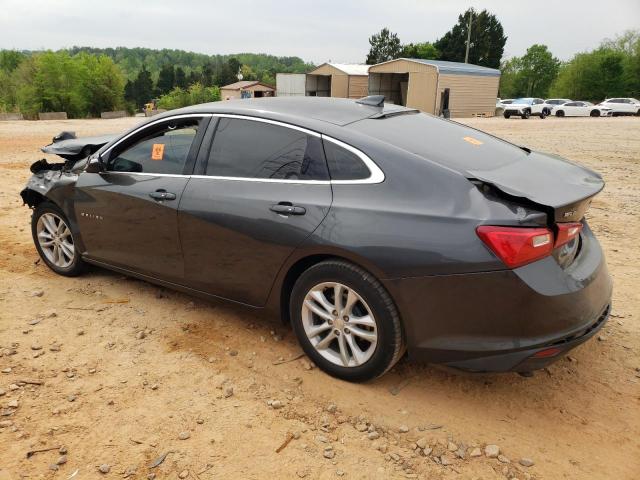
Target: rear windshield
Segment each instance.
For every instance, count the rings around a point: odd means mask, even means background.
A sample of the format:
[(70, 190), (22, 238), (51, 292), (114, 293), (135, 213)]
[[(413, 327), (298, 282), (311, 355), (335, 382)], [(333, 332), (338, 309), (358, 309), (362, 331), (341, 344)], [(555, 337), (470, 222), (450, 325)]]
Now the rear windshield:
[(344, 128), (352, 129), (379, 140), (461, 172), (492, 170), (526, 157), (525, 152), (517, 146), (482, 132), (452, 121), (443, 120), (424, 113), (402, 115), (381, 119), (367, 119), (351, 124)]

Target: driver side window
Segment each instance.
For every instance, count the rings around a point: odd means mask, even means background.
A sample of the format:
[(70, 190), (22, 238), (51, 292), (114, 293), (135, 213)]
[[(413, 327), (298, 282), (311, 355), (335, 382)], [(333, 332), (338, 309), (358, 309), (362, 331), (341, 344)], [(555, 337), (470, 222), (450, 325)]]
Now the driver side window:
[(198, 130), (199, 118), (175, 119), (145, 131), (142, 137), (135, 140), (133, 144), (129, 143), (119, 149), (114, 149), (107, 163), (107, 170), (115, 172), (149, 173), (164, 174), (183, 174), (189, 152)]

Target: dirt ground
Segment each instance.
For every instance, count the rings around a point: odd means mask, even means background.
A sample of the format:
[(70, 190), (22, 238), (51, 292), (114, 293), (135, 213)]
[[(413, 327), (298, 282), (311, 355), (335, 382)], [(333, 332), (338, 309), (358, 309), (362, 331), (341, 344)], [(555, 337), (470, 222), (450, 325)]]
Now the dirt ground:
[[(476, 479), (639, 479), (640, 473), (640, 265), (638, 242), (640, 231), (640, 118), (529, 119), (466, 119), (470, 125), (535, 149), (556, 153), (601, 172), (608, 184), (594, 202), (587, 217), (605, 249), (614, 284), (613, 315), (599, 336), (531, 379), (514, 375), (458, 375), (403, 360), (393, 371), (376, 381), (359, 386), (328, 377), (301, 357), (292, 331), (257, 312), (219, 303), (209, 303), (96, 268), (80, 278), (68, 279), (54, 275), (38, 258), (30, 236), (30, 213), (17, 195), (29, 176), (28, 165), (43, 156), (38, 149), (64, 128), (83, 135), (119, 132), (140, 119), (0, 123), (0, 317), (0, 479), (37, 478), (186, 478), (198, 480), (236, 478), (376, 479), (381, 478)], [(501, 458), (488, 458), (484, 453), (486, 444), (499, 445)], [(522, 458), (533, 460), (534, 466), (519, 465)], [(48, 451), (26, 456), (29, 451), (56, 447)]]

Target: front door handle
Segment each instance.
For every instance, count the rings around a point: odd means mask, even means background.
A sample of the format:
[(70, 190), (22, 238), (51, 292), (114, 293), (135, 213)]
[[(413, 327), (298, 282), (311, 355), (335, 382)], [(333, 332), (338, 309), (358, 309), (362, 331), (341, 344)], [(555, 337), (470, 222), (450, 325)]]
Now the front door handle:
[(270, 210), (281, 215), (303, 215), (306, 213), (306, 209), (303, 207), (294, 205), (289, 202), (281, 202), (270, 207)]
[(175, 200), (176, 198), (176, 194), (168, 192), (165, 192), (167, 191), (163, 189), (159, 189), (154, 192), (149, 193), (149, 196), (155, 200), (159, 201), (170, 200)]

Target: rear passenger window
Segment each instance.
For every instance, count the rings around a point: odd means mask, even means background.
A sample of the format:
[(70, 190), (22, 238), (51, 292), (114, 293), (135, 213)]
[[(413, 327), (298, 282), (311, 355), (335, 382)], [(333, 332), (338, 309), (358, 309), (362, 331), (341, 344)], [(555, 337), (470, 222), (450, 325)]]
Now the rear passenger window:
[(324, 147), (330, 174), (332, 180), (354, 180), (365, 179), (369, 177), (371, 173), (360, 157), (354, 153), (330, 141), (324, 140)]
[(322, 143), (320, 138), (295, 129), (258, 121), (221, 117), (219, 121), (209, 155), (206, 174), (212, 176), (294, 180), (328, 180), (329, 176), (322, 149)]

